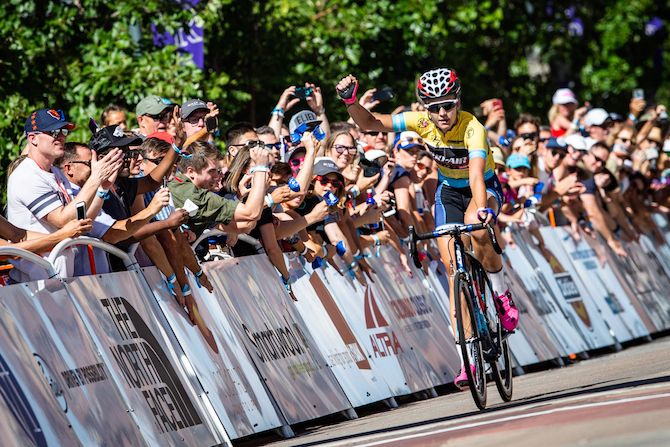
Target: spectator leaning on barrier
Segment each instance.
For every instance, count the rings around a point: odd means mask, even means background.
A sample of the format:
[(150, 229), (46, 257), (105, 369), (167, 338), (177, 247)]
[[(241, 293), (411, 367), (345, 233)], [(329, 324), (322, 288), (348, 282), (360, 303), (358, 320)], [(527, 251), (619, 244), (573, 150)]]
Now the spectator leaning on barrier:
[[(75, 127), (73, 123), (67, 121), (62, 111), (51, 109), (40, 109), (32, 113), (25, 122), (24, 131), (27, 137), (28, 155), (13, 171), (8, 180), (8, 219), (14, 225), (22, 229), (43, 233), (52, 233), (76, 218), (76, 203), (72, 199), (70, 183), (60, 170), (53, 165), (64, 153), (67, 133)], [(87, 211), (87, 217), (95, 219), (104, 201), (96, 193), (99, 187), (105, 189), (111, 187), (113, 175), (123, 163), (122, 153), (118, 149), (109, 152), (99, 160), (93, 156), (90, 179), (82, 186), (77, 198), (77, 202), (85, 202)], [(44, 277), (40, 267), (22, 260), (16, 260), (10, 275), (15, 282), (23, 282)], [(74, 269), (74, 256), (66, 254), (56, 261), (56, 270), (63, 277), (72, 276)]]
[(0, 246), (9, 246), (29, 251), (38, 254), (50, 250), (61, 241), (70, 238), (76, 238), (89, 232), (92, 227), (92, 219), (74, 220), (70, 221), (62, 228), (50, 234), (39, 233), (22, 229), (13, 225), (0, 215)]
[[(100, 239), (110, 244), (116, 244), (130, 238), (148, 222), (151, 217), (157, 213), (169, 198), (164, 194), (156, 198), (155, 202), (140, 212), (126, 219), (117, 220), (101, 209), (93, 222), (92, 228), (87, 235)], [(56, 163), (70, 183), (70, 190), (75, 199), (91, 174), (92, 151), (88, 146), (82, 143), (66, 143), (64, 154)], [(88, 253), (80, 249), (77, 254), (74, 271), (74, 276), (90, 274)], [(110, 271), (106, 254), (100, 250), (93, 248), (96, 273), (106, 273)]]
[(201, 234), (205, 229), (218, 225), (225, 231), (232, 233), (247, 233), (253, 229), (260, 217), (263, 207), (266, 190), (269, 183), (269, 152), (260, 147), (260, 143), (253, 139), (253, 144), (249, 145), (250, 157), (255, 166), (251, 175), (251, 187), (246, 203), (223, 198), (212, 192), (219, 180), (219, 169), (217, 163), (222, 157), (219, 151), (212, 145), (202, 142), (196, 142), (190, 146), (191, 156), (180, 161), (179, 166), (180, 171), (169, 184), (175, 206), (183, 207), (187, 198), (198, 207), (195, 215), (190, 217), (188, 223), (190, 229), (197, 235)]

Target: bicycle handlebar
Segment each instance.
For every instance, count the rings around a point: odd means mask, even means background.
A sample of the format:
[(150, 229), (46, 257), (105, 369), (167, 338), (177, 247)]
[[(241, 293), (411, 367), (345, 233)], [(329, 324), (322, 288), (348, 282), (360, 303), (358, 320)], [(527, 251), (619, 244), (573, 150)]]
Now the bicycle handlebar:
[(426, 240), (448, 235), (458, 235), (486, 229), (494, 249), (497, 254), (502, 254), (502, 249), (498, 243), (493, 227), (487, 223), (478, 223), (474, 224), (453, 224), (441, 227), (431, 232), (425, 233), (416, 233), (414, 226), (409, 226), (410, 254), (414, 261), (415, 266), (419, 269), (421, 264), (418, 259), (416, 247), (416, 242), (422, 240)]

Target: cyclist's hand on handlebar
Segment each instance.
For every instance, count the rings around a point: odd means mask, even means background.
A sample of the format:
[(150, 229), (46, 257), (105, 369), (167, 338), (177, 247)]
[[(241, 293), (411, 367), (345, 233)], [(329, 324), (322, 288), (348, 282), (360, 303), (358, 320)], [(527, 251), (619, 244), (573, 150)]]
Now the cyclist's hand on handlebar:
[(488, 224), (491, 224), (491, 222), (495, 223), (496, 218), (495, 213), (491, 208), (479, 208), (476, 213), (478, 218), (480, 222)]

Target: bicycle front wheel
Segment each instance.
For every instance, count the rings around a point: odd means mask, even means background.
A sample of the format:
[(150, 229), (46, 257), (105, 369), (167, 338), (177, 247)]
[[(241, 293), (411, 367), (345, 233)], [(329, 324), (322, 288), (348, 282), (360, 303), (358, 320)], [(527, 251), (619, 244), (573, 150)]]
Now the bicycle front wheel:
[(454, 289), (455, 293), (454, 302), (458, 332), (459, 343), (471, 393), (477, 407), (481, 409), (486, 409), (487, 393), (486, 378), (485, 374), (483, 352), (476, 316), (470, 284), (462, 274), (455, 277)]

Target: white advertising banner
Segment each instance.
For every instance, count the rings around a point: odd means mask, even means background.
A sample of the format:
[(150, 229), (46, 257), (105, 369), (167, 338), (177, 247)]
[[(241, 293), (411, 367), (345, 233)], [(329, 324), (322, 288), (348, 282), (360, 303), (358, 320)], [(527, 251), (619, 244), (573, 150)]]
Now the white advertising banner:
[(506, 246), (505, 252), (513, 269), (518, 272), (534, 308), (537, 313), (546, 324), (546, 329), (560, 351), (562, 357), (586, 351), (590, 348), (568, 319), (575, 316), (566, 310), (567, 305), (562, 297), (559, 299), (556, 294), (561, 292), (555, 291), (557, 287), (554, 280), (552, 287), (553, 273), (549, 267), (548, 277), (545, 273), (546, 269), (542, 269), (531, 255), (526, 256), (527, 250), (523, 241), (515, 237), (515, 244)]
[(147, 294), (139, 272), (130, 271), (74, 278), (65, 280), (86, 325), (90, 330), (106, 364), (128, 397), (133, 415), (149, 445), (210, 445), (222, 442), (214, 433), (218, 433), (205, 416), (205, 412), (191, 381), (195, 379), (194, 372), (166, 324), (155, 300)]
[(195, 326), (193, 325), (185, 311), (170, 293), (163, 278), (155, 266), (143, 269), (143, 273), (165, 316), (195, 371), (215, 410), (222, 422), (230, 438), (234, 439), (282, 426), (281, 420), (267, 391), (260, 379), (246, 351), (236, 338), (226, 314), (222, 311), (216, 296), (203, 288), (199, 288), (195, 280), (191, 278), (192, 291), (198, 307)]
[[(568, 251), (572, 252), (579, 259), (580, 253), (576, 252), (575, 245), (570, 235), (562, 230), (546, 227), (541, 229), (545, 245), (545, 251), (555, 257), (554, 270), (560, 267), (564, 272), (555, 273), (563, 295), (577, 315), (579, 320), (588, 331), (589, 337), (594, 345), (591, 349), (610, 346), (616, 343), (615, 333), (611, 328), (612, 324), (621, 326), (615, 322), (610, 324), (606, 319), (606, 304), (601, 296), (603, 292), (599, 289), (595, 278), (590, 278), (591, 287), (587, 287), (573, 264), (573, 258), (569, 256)], [(568, 286), (563, 278), (571, 278), (572, 284)], [(625, 328), (621, 328), (622, 336), (627, 332)], [(574, 294), (566, 291), (574, 289)], [(630, 339), (630, 334), (625, 338)]]
[(129, 408), (111, 376), (108, 368), (99, 356), (95, 346), (60, 280), (51, 279), (6, 287), (2, 291), (2, 301), (14, 320), (19, 331), (32, 351), (33, 358), (45, 377), (58, 404), (83, 445), (144, 445), (144, 441), (129, 413)]
[(380, 295), (379, 289), (370, 280), (364, 288), (358, 281), (354, 281), (348, 276), (343, 277), (333, 268), (329, 266), (317, 271), (358, 339), (362, 341), (367, 352), (371, 353), (373, 362), (379, 365), (385, 380), (395, 397), (425, 390), (433, 387), (433, 382), (419, 362), (416, 354), (410, 349), (409, 344), (403, 337), (400, 326), (393, 320), (384, 300)]
[(392, 393), (388, 385), (378, 373), (379, 367), (357, 338), (337, 305), (335, 300), (319, 276), (315, 273), (308, 274), (296, 256), (287, 257), (293, 290), (297, 300), (295, 306), (308, 328), (324, 357), (353, 406), (357, 407), (392, 397)]
[(350, 404), (296, 309), (293, 301), (282, 287), (276, 271), (264, 254), (221, 261), (209, 262), (204, 265), (206, 273), (215, 284), (216, 297), (224, 311), (230, 318), (237, 335), (244, 343), (260, 374), (289, 424), (305, 421), (352, 408)]
[[(14, 446), (31, 446), (40, 447), (61, 446), (65, 447), (82, 446), (75, 432), (70, 426), (66, 415), (55, 398), (49, 384), (34, 359), (32, 350), (24, 340), (11, 314), (0, 303), (0, 433), (3, 445)], [(18, 285), (11, 287), (22, 287)]]
[(553, 234), (553, 238), (560, 242), (571, 262), (575, 266), (574, 270), (581, 278), (584, 285), (588, 291), (589, 296), (597, 307), (599, 312), (615, 335), (618, 341), (623, 342), (649, 335), (642, 321), (630, 302), (630, 298), (618, 280), (605, 256), (599, 255), (594, 247), (599, 245), (605, 250), (610, 250), (599, 241), (584, 234), (578, 242), (572, 238), (566, 228), (553, 228), (542, 229), (542, 234), (549, 239), (549, 233)]
[(415, 352), (424, 369), (428, 374), (434, 386), (453, 382), (460, 369), (460, 359), (450, 327), (448, 314), (442, 313), (442, 306), (436, 302), (440, 299), (421, 281), (425, 276), (423, 271), (413, 269), (412, 277), (402, 268), (397, 260), (397, 253), (389, 247), (384, 247), (380, 252), (380, 257), (372, 257), (367, 260), (375, 271), (375, 282), (371, 287), (378, 286), (381, 293), (378, 298), (385, 300), (386, 308), (390, 311), (391, 317), (398, 325), (411, 350)]

